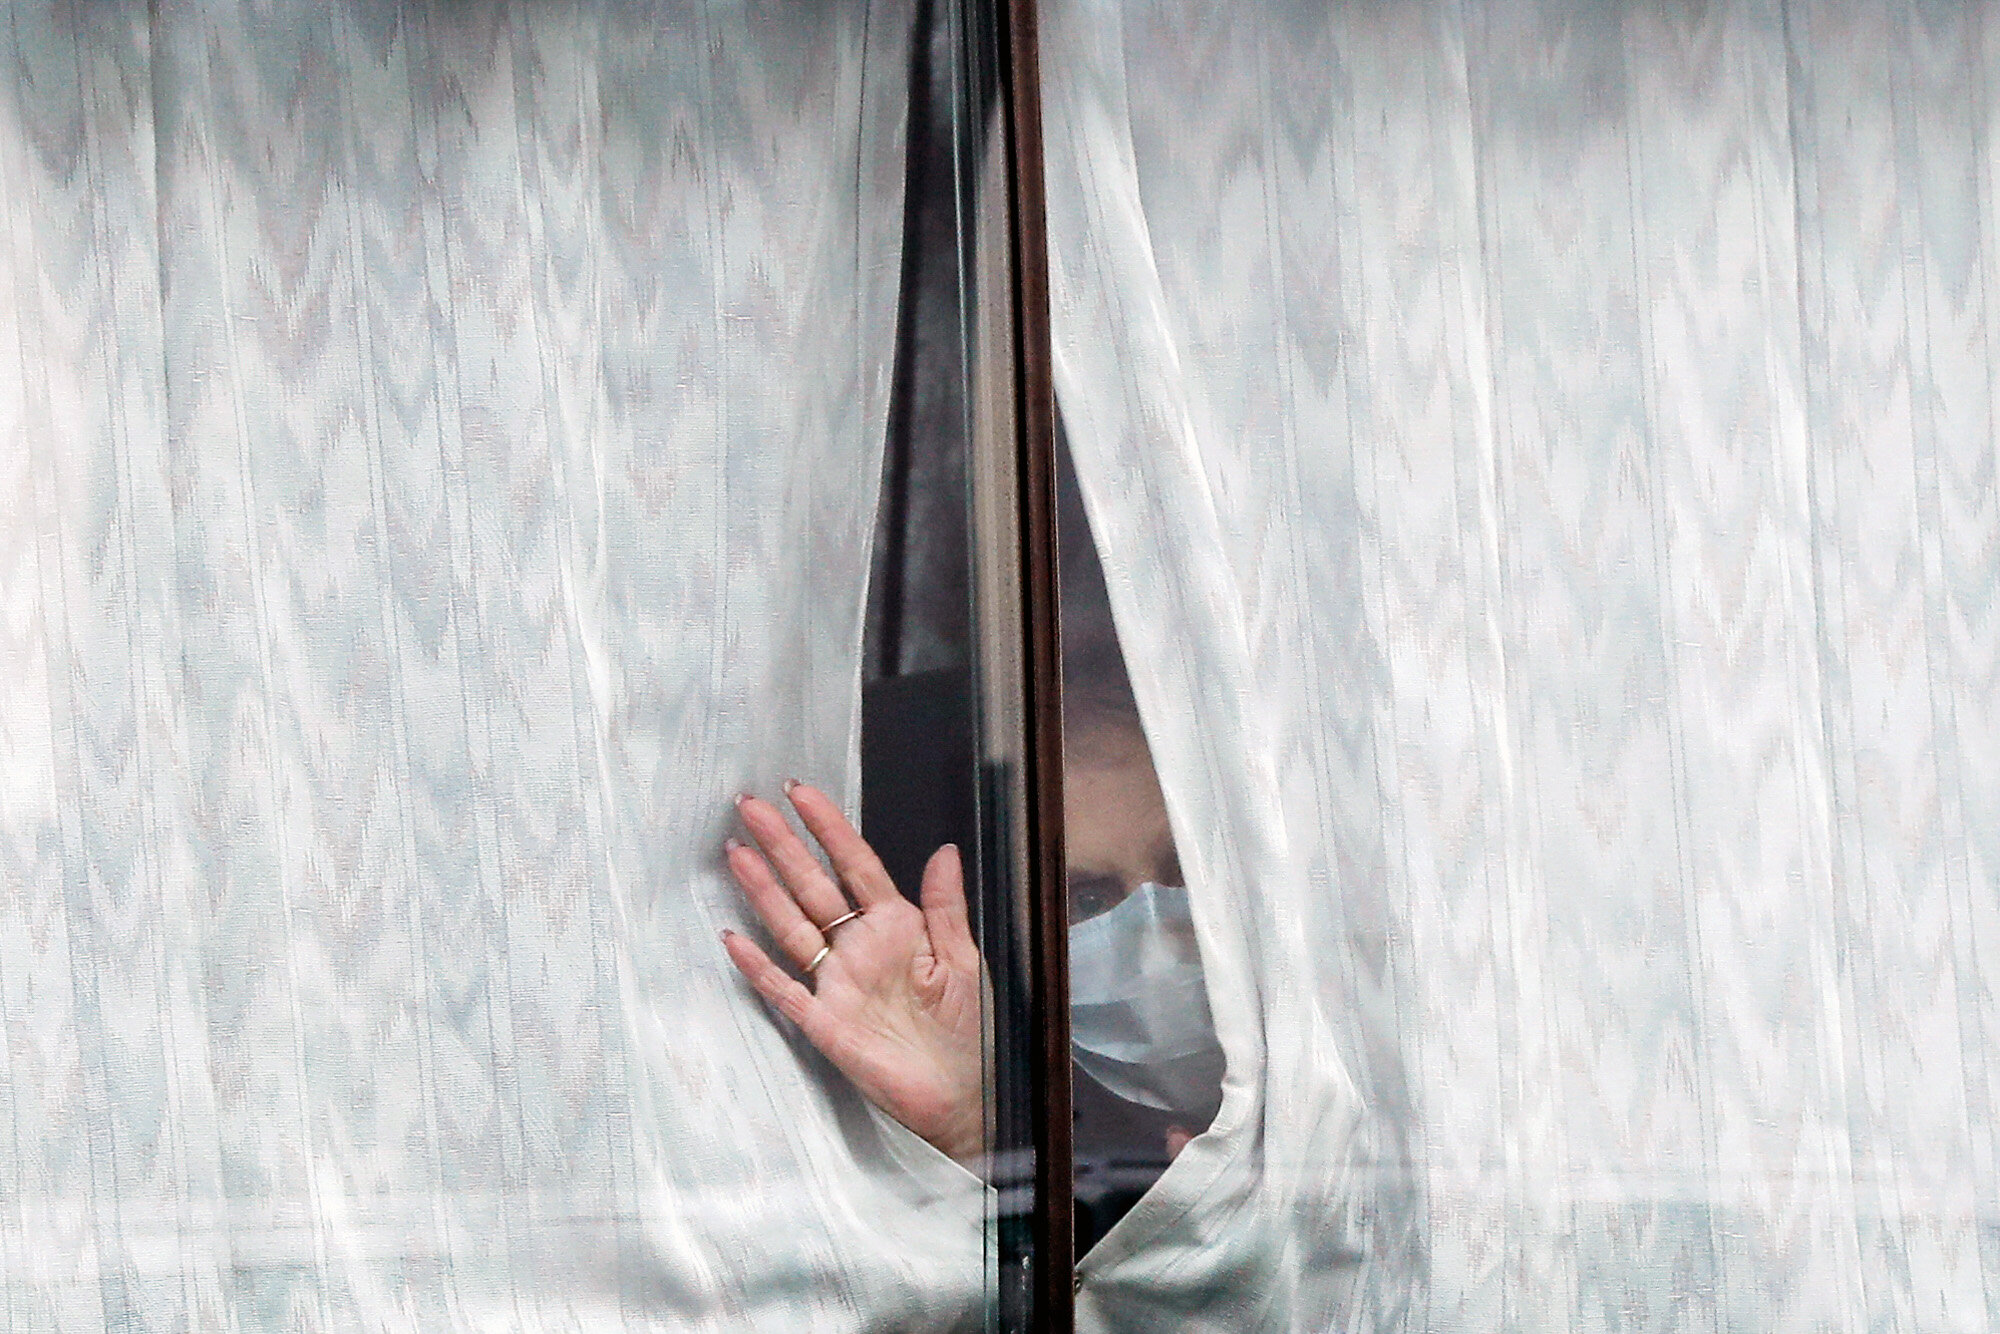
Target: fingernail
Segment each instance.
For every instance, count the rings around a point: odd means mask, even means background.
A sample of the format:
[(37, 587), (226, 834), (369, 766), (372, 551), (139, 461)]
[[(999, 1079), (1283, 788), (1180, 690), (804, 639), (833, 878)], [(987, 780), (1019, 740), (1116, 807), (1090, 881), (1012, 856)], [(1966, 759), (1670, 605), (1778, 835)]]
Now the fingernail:
[(732, 836), (726, 838), (723, 845), (726, 853), (736, 851), (744, 846), (741, 841)]
[(746, 791), (737, 793), (734, 799), (735, 804), (740, 806), (751, 798), (753, 794)]
[(796, 787), (800, 786), (799, 780), (789, 777), (784, 780), (783, 787), (788, 796), (791, 794)]
[(732, 938), (734, 934), (731, 930), (725, 928), (720, 931), (720, 938), (725, 942)]

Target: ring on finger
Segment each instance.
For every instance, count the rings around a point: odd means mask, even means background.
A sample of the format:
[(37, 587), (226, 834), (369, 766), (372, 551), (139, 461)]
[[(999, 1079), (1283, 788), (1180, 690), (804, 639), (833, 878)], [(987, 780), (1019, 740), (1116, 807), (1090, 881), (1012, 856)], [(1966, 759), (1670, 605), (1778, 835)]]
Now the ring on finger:
[(819, 929), (825, 942), (809, 962), (804, 965), (804, 971), (809, 975), (814, 973), (817, 968), (831, 954), (832, 946), (830, 934), (835, 928), (862, 916), (864, 911), (858, 909), (851, 909)]

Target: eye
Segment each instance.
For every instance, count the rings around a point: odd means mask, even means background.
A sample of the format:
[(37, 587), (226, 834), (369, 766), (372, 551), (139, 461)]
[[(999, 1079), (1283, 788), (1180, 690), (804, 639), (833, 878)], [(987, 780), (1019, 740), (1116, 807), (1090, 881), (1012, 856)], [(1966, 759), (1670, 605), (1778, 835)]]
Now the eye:
[(1067, 876), (1068, 911), (1069, 921), (1074, 924), (1102, 914), (1127, 897), (1129, 890), (1123, 880), (1116, 876), (1093, 872), (1073, 871)]

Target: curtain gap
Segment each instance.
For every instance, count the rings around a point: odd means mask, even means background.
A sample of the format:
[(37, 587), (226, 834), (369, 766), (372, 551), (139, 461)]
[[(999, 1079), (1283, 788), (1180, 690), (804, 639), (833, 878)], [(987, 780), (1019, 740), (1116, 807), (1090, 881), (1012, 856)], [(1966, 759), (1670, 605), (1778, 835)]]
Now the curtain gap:
[(924, 204), (926, 184), (922, 164), (932, 107), (930, 36), (933, 20), (932, 0), (918, 0), (913, 17), (907, 86), (909, 103), (906, 115), (903, 223), (895, 352), (892, 372), (875, 569), (870, 596), (877, 606), (868, 623), (874, 628), (874, 674), (882, 679), (899, 676), (903, 669), (912, 456), (916, 416), (916, 327), (919, 302), (921, 252), (919, 216)]

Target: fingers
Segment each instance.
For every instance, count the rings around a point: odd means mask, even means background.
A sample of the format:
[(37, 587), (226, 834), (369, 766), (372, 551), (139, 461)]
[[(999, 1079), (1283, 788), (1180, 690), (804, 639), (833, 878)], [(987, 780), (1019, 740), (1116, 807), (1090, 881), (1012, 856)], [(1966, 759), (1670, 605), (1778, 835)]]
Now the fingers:
[(735, 965), (758, 993), (801, 1029), (819, 1050), (831, 1057), (839, 1023), (811, 991), (776, 965), (759, 946), (744, 936), (725, 930), (722, 934), (725, 947)]
[(847, 897), (794, 832), (776, 807), (748, 794), (738, 799), (739, 816), (777, 872), (791, 896), (813, 924), (830, 923), (850, 910)]
[(944, 844), (933, 854), (926, 866), (921, 886), (920, 897), (933, 952), (957, 966), (978, 967), (978, 951), (971, 934), (964, 890), (962, 862), (956, 844)]
[(899, 893), (884, 866), (868, 844), (824, 793), (808, 785), (794, 782), (787, 784), (787, 791), (793, 805), (808, 829), (826, 851), (841, 881), (863, 909), (898, 898)]
[(811, 960), (826, 942), (819, 928), (808, 918), (790, 892), (781, 884), (763, 857), (748, 847), (731, 838), (725, 845), (725, 855), (731, 870), (757, 915), (785, 955), (801, 968)]

